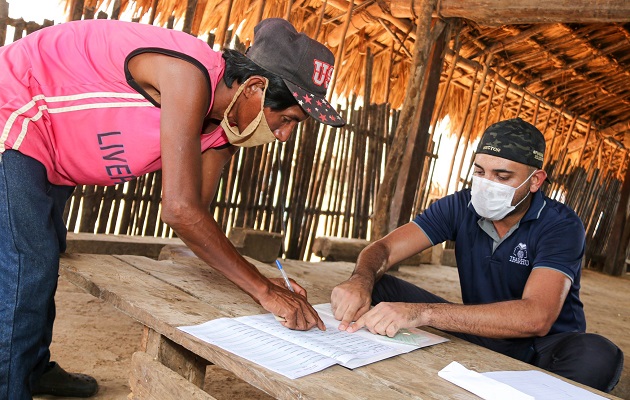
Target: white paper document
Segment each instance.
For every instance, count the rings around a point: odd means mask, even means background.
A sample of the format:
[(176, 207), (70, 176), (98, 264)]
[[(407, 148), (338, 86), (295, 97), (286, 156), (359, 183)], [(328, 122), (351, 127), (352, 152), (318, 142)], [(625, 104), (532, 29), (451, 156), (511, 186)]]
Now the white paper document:
[(534, 397), (537, 400), (605, 400), (606, 398), (579, 387), (540, 371), (528, 370), (530, 371), (501, 371), (484, 373), (485, 376), (504, 383), (522, 392)]
[(439, 376), (469, 391), (486, 400), (500, 400), (504, 399), (517, 400), (605, 400), (605, 398), (540, 371), (503, 371), (480, 373), (467, 369), (457, 362), (452, 362), (439, 372)]
[(503, 400), (507, 399), (514, 400), (535, 400), (535, 398), (519, 391), (508, 385), (485, 376), (475, 371), (470, 370), (454, 361), (438, 372), (439, 376), (461, 387), (486, 400)]
[(449, 340), (422, 330), (404, 330), (394, 338), (387, 338), (372, 334), (364, 329), (351, 333), (338, 330), (339, 321), (334, 318), (329, 304), (322, 304), (314, 306), (326, 326), (326, 332), (315, 328), (308, 331), (296, 331), (288, 329), (279, 324), (271, 313), (237, 318), (221, 318), (198, 325), (178, 328), (200, 339), (285, 376), (294, 379), (319, 371), (336, 364), (351, 368), (362, 366), (423, 347)]

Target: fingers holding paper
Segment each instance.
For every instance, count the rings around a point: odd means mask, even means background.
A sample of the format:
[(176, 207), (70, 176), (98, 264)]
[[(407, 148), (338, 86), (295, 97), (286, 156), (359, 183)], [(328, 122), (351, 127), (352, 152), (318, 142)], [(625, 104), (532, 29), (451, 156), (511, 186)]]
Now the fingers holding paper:
[(355, 322), (350, 325), (347, 329), (348, 332), (355, 332), (365, 326), (371, 333), (392, 337), (401, 329), (406, 328), (410, 328), (425, 325), (422, 321), (422, 303), (392, 303), (382, 302), (363, 315)]
[(260, 304), (268, 311), (274, 314), (281, 323), (281, 324), (290, 329), (306, 331), (316, 326), (321, 330), (326, 330), (325, 325), (317, 313), (309, 303), (306, 298), (306, 291), (299, 285), (293, 281), (290, 281), (295, 292), (292, 292), (285, 288), (283, 279), (279, 281), (271, 279), (274, 284), (270, 286), (268, 294), (265, 299), (260, 301)]
[(331, 307), (335, 318), (341, 321), (338, 330), (346, 330), (350, 325), (354, 321), (366, 313), (370, 309), (371, 301), (371, 293), (366, 284), (354, 276), (335, 287), (331, 294)]

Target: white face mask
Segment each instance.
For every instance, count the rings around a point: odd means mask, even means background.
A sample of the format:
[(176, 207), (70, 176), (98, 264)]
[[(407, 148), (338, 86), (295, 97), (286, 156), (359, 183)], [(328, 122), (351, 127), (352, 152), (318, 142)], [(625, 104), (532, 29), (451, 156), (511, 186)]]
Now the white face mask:
[(220, 124), (227, 136), (229, 142), (234, 145), (242, 147), (251, 147), (273, 142), (276, 138), (268, 125), (264, 113), (264, 104), (265, 96), (268, 85), (268, 80), (264, 77), (265, 84), (261, 98), (260, 112), (245, 129), (242, 133), (237, 127), (230, 126), (228, 119), (228, 114), (232, 109), (236, 101), (246, 86), (247, 81), (240, 86), (228, 107), (224, 112), (224, 116)]
[(502, 219), (511, 212), (527, 198), (528, 194), (514, 206), (511, 205), (515, 192), (529, 180), (536, 171), (533, 171), (530, 175), (522, 184), (515, 188), (511, 186), (495, 182), (481, 177), (473, 176), (471, 192), (472, 202), (474, 208), (480, 216), (489, 220), (496, 221)]

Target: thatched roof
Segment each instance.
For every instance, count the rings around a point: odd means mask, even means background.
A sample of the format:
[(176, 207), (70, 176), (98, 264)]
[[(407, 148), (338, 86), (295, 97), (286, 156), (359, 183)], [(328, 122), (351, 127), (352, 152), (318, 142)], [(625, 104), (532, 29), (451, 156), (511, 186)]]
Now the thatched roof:
[[(493, 26), (499, 18), (489, 10), (459, 10), (466, 0), (442, 0), (435, 16), (474, 15), (478, 22), (462, 19), (459, 34), (461, 50), (457, 58), (449, 48), (446, 63), (465, 61), (458, 67), (454, 77), (455, 87), (448, 92), (454, 98), (446, 104), (443, 111), (456, 118), (466, 107), (464, 88), (480, 78), (473, 75), (475, 65), (480, 68), (490, 59), (490, 68), (502, 77), (499, 86), (507, 84), (521, 89), (528, 96), (517, 106), (527, 113), (536, 113), (541, 104), (558, 109), (580, 119), (582, 132), (586, 129), (585, 121), (590, 121), (600, 131), (621, 142), (630, 129), (630, 23), (616, 22), (579, 24), (565, 22), (557, 23), (516, 24)], [(225, 16), (229, 14), (229, 26), (241, 27), (239, 39), (246, 44), (251, 40), (253, 29), (259, 18), (285, 17), (290, 6), (289, 20), (300, 30), (328, 45), (337, 56), (343, 43), (343, 63), (337, 67), (339, 73), (334, 90), (338, 95), (364, 95), (366, 63), (370, 53), (373, 58), (370, 102), (376, 103), (388, 102), (399, 108), (404, 98), (415, 37), (414, 12), (409, 5), (415, 3), (401, 0), (355, 0), (348, 25), (349, 2), (344, 0), (85, 0), (85, 7), (97, 7), (103, 4), (118, 3), (122, 10), (131, 8), (137, 17), (153, 14), (155, 24), (166, 25), (172, 15), (176, 21), (185, 21), (187, 7), (195, 8), (195, 18), (186, 22), (193, 34), (214, 33), (221, 42), (224, 27), (228, 26)], [(609, 21), (630, 20), (630, 7), (622, 0), (609, 0), (606, 5), (591, 5), (585, 0), (575, 0), (577, 10), (553, 9), (544, 17), (522, 9), (521, 21), (562, 20)], [(70, 8), (79, 0), (66, 0)], [(518, 4), (545, 2), (530, 0)], [(489, 94), (484, 92), (481, 107)], [(393, 17), (405, 14), (409, 17)]]

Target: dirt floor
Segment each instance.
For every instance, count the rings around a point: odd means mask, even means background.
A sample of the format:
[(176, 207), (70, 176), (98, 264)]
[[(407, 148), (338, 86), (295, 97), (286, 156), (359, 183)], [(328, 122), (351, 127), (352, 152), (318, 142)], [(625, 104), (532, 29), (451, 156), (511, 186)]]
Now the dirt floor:
[[(92, 399), (126, 399), (129, 393), (128, 376), (131, 355), (138, 349), (142, 333), (142, 326), (109, 305), (84, 292), (61, 278), (57, 294), (57, 316), (52, 347), (53, 358), (66, 370), (87, 373), (98, 379), (101, 391)], [(630, 278), (615, 278), (591, 271), (585, 271), (582, 280), (582, 297), (587, 315), (588, 331), (602, 334), (617, 344), (625, 352), (625, 368), (620, 382), (611, 394), (630, 400), (630, 336), (628, 332), (630, 325)], [(424, 265), (420, 267), (403, 267), (393, 274), (418, 284), (451, 301), (459, 301), (458, 277), (454, 268), (434, 265)], [(207, 372), (206, 390), (218, 399), (241, 399), (264, 400), (270, 397), (245, 383), (228, 372), (212, 365)], [(42, 396), (37, 399), (61, 399), (57, 397)]]

